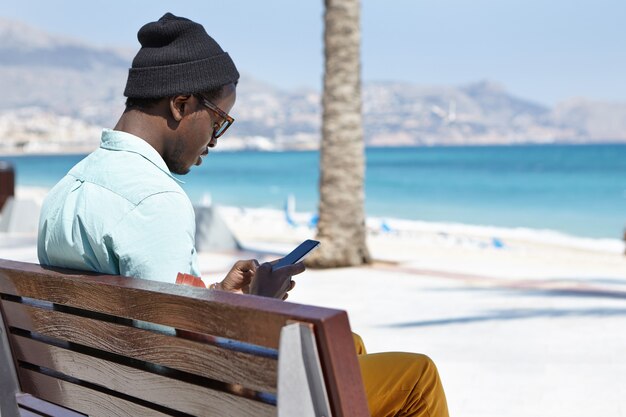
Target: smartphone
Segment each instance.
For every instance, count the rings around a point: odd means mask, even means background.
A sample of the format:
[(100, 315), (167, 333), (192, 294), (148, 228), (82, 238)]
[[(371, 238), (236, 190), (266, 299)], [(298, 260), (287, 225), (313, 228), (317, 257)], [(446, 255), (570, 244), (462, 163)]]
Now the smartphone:
[(279, 260), (275, 265), (274, 263), (272, 270), (275, 270), (284, 266), (291, 265), (299, 262), (305, 258), (309, 254), (320, 245), (319, 241), (308, 239), (303, 242), (290, 253), (284, 257)]

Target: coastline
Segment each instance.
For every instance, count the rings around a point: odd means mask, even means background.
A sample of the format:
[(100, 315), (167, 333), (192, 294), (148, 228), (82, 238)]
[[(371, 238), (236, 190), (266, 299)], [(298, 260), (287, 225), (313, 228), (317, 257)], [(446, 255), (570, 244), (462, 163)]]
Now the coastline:
[[(439, 222), (375, 216), (368, 216), (366, 222), (369, 238), (384, 237), (400, 240), (414, 240), (426, 243), (434, 243), (444, 245), (458, 245), (483, 249), (505, 249), (512, 246), (526, 246), (551, 247), (611, 254), (624, 254), (626, 243), (619, 239), (582, 237), (548, 229), (537, 229), (518, 227), (502, 227), (487, 225), (476, 225), (453, 222)], [(217, 207), (233, 231), (245, 240), (277, 242), (296, 242), (300, 237), (310, 238), (315, 231), (310, 224), (314, 214), (310, 212), (291, 212), (288, 220), (286, 211), (273, 208), (217, 205)], [(40, 205), (49, 189), (45, 187), (16, 186), (15, 193), (17, 198), (34, 201)], [(203, 206), (201, 202), (193, 205)]]
[[(394, 219), (367, 218), (368, 230), (367, 241), (374, 263), (382, 263), (415, 269), (509, 279), (581, 277), (603, 276), (612, 277), (626, 277), (626, 259), (624, 255), (625, 243), (616, 239), (591, 239), (565, 235), (558, 232), (526, 229), (510, 229), (447, 223), (436, 223)], [(245, 208), (218, 206), (218, 212), (244, 247), (260, 249), (278, 254), (285, 253), (303, 240), (315, 237), (315, 229), (306, 223), (311, 216), (307, 213), (297, 213), (294, 217), (296, 225), (286, 222), (284, 211), (264, 208)]]
[[(619, 239), (582, 237), (548, 229), (537, 229), (517, 227), (500, 227), (488, 225), (475, 225), (452, 222), (439, 222), (372, 216), (367, 216), (366, 223), (369, 236), (383, 236), (399, 238), (423, 240), (427, 238), (443, 242), (456, 239), (456, 243), (485, 249), (491, 246), (495, 248), (506, 248), (506, 242), (521, 244), (561, 247), (578, 250), (607, 253), (623, 253), (625, 243)], [(287, 220), (285, 211), (272, 208), (264, 208), (225, 206), (218, 206), (221, 213), (230, 220), (230, 226), (242, 235), (260, 238), (264, 231), (254, 232), (249, 229), (269, 227), (269, 221), (273, 225), (285, 223), (280, 230), (286, 235), (309, 235), (312, 231), (310, 223), (314, 213), (302, 212), (290, 214), (292, 224)]]
[(0, 153), (0, 159), (7, 157), (19, 157), (23, 156), (26, 157), (49, 156), (72, 156), (87, 155), (97, 149), (97, 147), (90, 146), (88, 147), (69, 147), (69, 149), (63, 149), (63, 151), (59, 151), (51, 149), (39, 149), (32, 151), (27, 151), (15, 149), (8, 150), (4, 148)]
[[(365, 183), (367, 215), (372, 217), (444, 223), (444, 228), (458, 228), (457, 223), (469, 226), (486, 227), (492, 226), (508, 229), (518, 226), (527, 227), (533, 233), (538, 229), (549, 229), (578, 237), (622, 239), (625, 226), (623, 212), (624, 197), (623, 182), (618, 181), (626, 171), (626, 145), (617, 148), (593, 145), (579, 146), (541, 146), (474, 147), (466, 151), (451, 147), (398, 149), (390, 147), (383, 150), (372, 148), (367, 152), (368, 172)], [(226, 205), (272, 207), (280, 210), (291, 194), (298, 200), (298, 209), (314, 212), (317, 206), (317, 183), (319, 172), (319, 154), (312, 152), (265, 152), (255, 151), (233, 152), (220, 146), (218, 152), (190, 175), (181, 179), (187, 183), (183, 187), (194, 202), (202, 200), (205, 194), (211, 193), (215, 202)], [(18, 184), (51, 186), (83, 157), (84, 153), (66, 153), (62, 156), (24, 155), (6, 158), (14, 167)], [(283, 175), (300, 169), (301, 176)], [(518, 227), (515, 233), (525, 233)]]
[[(547, 142), (527, 141), (504, 143), (465, 143), (461, 144), (451, 143), (432, 144), (428, 143), (406, 144), (401, 143), (388, 145), (372, 144), (366, 145), (364, 149), (394, 149), (417, 148), (452, 148), (457, 149), (466, 148), (533, 147), (558, 147), (562, 146), (569, 147), (602, 146), (626, 146), (626, 139), (613, 139), (615, 140), (561, 141)], [(0, 160), (4, 157), (29, 156), (62, 156), (87, 155), (98, 148), (99, 144), (88, 143), (83, 145), (76, 145), (56, 144), (52, 146), (23, 149), (19, 148), (8, 148), (0, 149)], [(231, 142), (237, 142), (237, 146), (231, 146), (227, 143), (221, 145), (217, 152), (273, 152), (279, 153), (284, 152), (314, 152), (319, 151), (319, 144), (303, 146), (299, 145), (288, 147), (283, 146), (269, 147), (263, 143), (258, 146), (246, 146), (238, 143), (242, 139), (250, 139), (237, 137)]]

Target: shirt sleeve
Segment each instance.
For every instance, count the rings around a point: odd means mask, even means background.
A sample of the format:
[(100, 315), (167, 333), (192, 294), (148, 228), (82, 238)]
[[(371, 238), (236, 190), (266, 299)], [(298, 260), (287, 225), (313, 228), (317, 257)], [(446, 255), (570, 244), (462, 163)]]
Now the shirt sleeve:
[(195, 216), (193, 208), (187, 196), (173, 192), (164, 192), (147, 197), (124, 217), (113, 230), (111, 237), (114, 252), (118, 258), (121, 275), (164, 282), (175, 283), (176, 277), (179, 272), (200, 276), (195, 245)]

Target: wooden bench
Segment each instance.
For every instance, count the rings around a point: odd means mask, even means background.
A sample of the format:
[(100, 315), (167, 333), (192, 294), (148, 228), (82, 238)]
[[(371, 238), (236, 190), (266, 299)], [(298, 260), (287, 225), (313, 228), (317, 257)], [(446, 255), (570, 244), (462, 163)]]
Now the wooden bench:
[(365, 416), (369, 415), (347, 315), (341, 311), (159, 282), (41, 267), (34, 264), (0, 260), (0, 413), (2, 417), (29, 416), (163, 416)]

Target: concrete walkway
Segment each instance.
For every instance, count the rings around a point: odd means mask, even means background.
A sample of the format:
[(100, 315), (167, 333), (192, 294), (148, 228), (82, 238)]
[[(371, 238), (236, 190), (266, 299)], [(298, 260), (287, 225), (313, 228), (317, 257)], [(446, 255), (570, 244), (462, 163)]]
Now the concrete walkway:
[[(448, 397), (451, 415), (469, 417), (626, 416), (626, 279), (603, 282), (603, 290), (588, 291), (542, 282), (517, 286), (505, 281), (500, 285), (492, 280), (480, 281), (448, 276), (374, 267), (328, 271), (308, 271), (307, 276), (299, 279), (290, 301), (347, 309), (354, 330), (362, 335), (370, 351), (415, 351), (428, 354), (438, 365)], [(597, 285), (597, 280), (589, 280), (588, 285)]]

